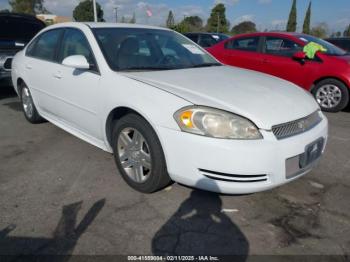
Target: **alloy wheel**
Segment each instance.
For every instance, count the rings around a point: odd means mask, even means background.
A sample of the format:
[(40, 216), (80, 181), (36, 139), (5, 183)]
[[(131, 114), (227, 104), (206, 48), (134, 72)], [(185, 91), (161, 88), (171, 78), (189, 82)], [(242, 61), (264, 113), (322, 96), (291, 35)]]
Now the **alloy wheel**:
[(21, 95), (23, 107), (25, 113), (28, 118), (32, 118), (34, 113), (34, 106), (33, 102), (29, 89), (26, 87), (22, 88), (22, 90)]
[(323, 86), (322, 86), (317, 90), (316, 95), (316, 99), (320, 106), (327, 109), (330, 109), (335, 107), (338, 106), (342, 99), (342, 94), (341, 89), (337, 86), (332, 84), (328, 84)]
[(118, 142), (118, 154), (121, 165), (125, 172), (134, 182), (138, 183), (142, 183), (146, 182), (150, 175), (152, 169), (151, 156), (150, 148), (142, 134), (134, 128), (125, 128), (119, 133)]

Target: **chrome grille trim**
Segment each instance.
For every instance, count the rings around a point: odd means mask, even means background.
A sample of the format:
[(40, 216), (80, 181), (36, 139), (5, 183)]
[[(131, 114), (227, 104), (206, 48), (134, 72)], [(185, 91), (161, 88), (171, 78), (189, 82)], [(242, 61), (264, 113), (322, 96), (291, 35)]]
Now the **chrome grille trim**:
[(320, 115), (319, 111), (317, 111), (312, 114), (306, 117), (293, 121), (274, 126), (273, 125), (272, 130), (277, 139), (279, 140), (283, 139), (303, 133), (311, 129), (317, 125), (322, 121), (322, 117)]
[(202, 169), (198, 169), (201, 173), (201, 174), (210, 179), (227, 182), (244, 183), (246, 183), (267, 182), (269, 177), (265, 174), (251, 175), (243, 175), (229, 174)]

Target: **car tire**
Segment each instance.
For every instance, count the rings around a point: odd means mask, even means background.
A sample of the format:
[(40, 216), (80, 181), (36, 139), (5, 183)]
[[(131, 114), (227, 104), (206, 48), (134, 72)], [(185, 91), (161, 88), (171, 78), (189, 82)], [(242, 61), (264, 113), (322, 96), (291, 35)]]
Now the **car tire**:
[(338, 80), (334, 79), (326, 79), (319, 82), (315, 87), (312, 92), (316, 100), (321, 107), (322, 111), (329, 112), (337, 112), (341, 111), (346, 108), (349, 102), (349, 90), (345, 84)]
[(28, 87), (23, 83), (22, 83), (18, 91), (19, 91), (19, 95), (21, 102), (25, 118), (31, 123), (33, 124), (37, 124), (42, 123), (47, 121), (45, 119), (41, 117), (36, 108), (30, 91)]
[(170, 184), (171, 180), (167, 172), (166, 163), (161, 144), (155, 132), (149, 123), (145, 119), (138, 115), (131, 113), (114, 122), (112, 137), (112, 145), (114, 154), (114, 158), (118, 169), (123, 178), (129, 186), (138, 191), (144, 193), (152, 193), (161, 189)]

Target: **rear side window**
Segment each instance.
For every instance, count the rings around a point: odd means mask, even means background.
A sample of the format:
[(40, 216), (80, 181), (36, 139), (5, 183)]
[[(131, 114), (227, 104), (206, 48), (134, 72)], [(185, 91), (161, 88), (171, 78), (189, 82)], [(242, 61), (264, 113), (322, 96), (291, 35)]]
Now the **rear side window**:
[(250, 37), (248, 38), (244, 38), (236, 39), (229, 41), (225, 44), (225, 48), (228, 49), (238, 50), (245, 51), (256, 52), (258, 51), (259, 41), (259, 37)]
[(282, 38), (276, 37), (268, 37), (266, 38), (265, 47), (265, 53), (275, 55), (290, 57), (292, 57), (294, 53), (295, 53), (302, 50), (302, 46), (290, 40)]
[(32, 42), (30, 46), (28, 46), (27, 53), (27, 55), (37, 58), (49, 61), (55, 61), (56, 59), (56, 52), (62, 32), (62, 30), (61, 30), (55, 29), (57, 30), (52, 30), (45, 32)]

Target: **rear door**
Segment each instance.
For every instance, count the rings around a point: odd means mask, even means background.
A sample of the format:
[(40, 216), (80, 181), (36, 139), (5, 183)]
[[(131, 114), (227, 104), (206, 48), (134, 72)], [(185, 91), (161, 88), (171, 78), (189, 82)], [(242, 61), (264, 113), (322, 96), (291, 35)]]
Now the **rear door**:
[(261, 53), (258, 52), (260, 47), (260, 36), (252, 36), (250, 37), (242, 37), (233, 39), (226, 42), (223, 46), (224, 50), (223, 49), (223, 54), (221, 57), (221, 61), (226, 64), (254, 70), (259, 70), (261, 62)]
[(56, 99), (52, 87), (53, 72), (57, 69), (57, 50), (63, 31), (62, 29), (53, 29), (43, 33), (34, 40), (28, 47), (26, 51), (26, 55), (27, 57), (24, 65), (26, 78), (25, 80), (32, 93), (33, 98), (36, 105), (39, 109), (39, 111), (43, 111), (47, 113), (55, 114), (54, 110), (56, 103)]
[(319, 66), (321, 65), (321, 61), (317, 61), (317, 58), (313, 60), (300, 61), (293, 59), (293, 55), (297, 52), (303, 50), (303, 47), (299, 44), (289, 39), (282, 37), (268, 36), (263, 38), (264, 43), (263, 48), (262, 63), (260, 69), (262, 72), (273, 75), (278, 77), (292, 82), (304, 88), (308, 88), (307, 83), (310, 83), (309, 78), (313, 76), (313, 72), (318, 70)]

